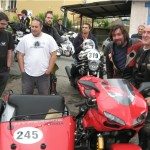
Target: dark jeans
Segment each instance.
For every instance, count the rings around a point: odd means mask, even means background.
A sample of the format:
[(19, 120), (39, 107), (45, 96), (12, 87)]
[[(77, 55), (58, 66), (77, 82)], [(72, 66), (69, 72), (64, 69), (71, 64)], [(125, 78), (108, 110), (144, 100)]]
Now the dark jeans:
[(4, 91), (8, 80), (9, 74), (9, 70), (5, 72), (0, 72), (0, 98), (2, 95), (3, 91)]
[(45, 74), (38, 77), (34, 77), (27, 74), (28, 73), (23, 72), (22, 75), (22, 94), (27, 94), (25, 95), (29, 94), (29, 95), (33, 94), (35, 87), (38, 89), (38, 93), (41, 95), (48, 95), (49, 93), (50, 79), (49, 75), (47, 75)]

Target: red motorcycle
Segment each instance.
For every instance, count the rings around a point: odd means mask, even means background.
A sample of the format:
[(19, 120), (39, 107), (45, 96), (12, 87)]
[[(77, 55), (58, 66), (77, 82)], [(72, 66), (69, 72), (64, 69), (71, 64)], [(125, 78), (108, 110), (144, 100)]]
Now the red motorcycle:
[[(76, 117), (70, 115), (69, 110), (64, 101), (64, 97), (57, 95), (18, 95), (10, 94), (7, 98), (6, 96), (7, 101), (0, 100), (0, 150), (49, 150), (128, 150), (142, 150), (139, 146), (127, 143), (136, 134), (143, 125), (147, 114), (147, 106), (143, 97), (130, 83), (125, 80), (116, 80), (112, 79), (106, 80), (90, 76), (86, 76), (81, 78), (78, 83), (82, 95), (87, 98), (75, 106), (79, 106), (80, 110)], [(145, 89), (147, 87), (144, 87), (139, 90)]]
[[(89, 150), (104, 150), (102, 149), (109, 150), (142, 150), (139, 146), (133, 144), (129, 144), (129, 140), (143, 127), (148, 111), (148, 108), (145, 100), (143, 96), (139, 93), (137, 89), (126, 80), (122, 79), (108, 79), (106, 80), (91, 76), (84, 76), (78, 81), (78, 85), (81, 93), (86, 99), (80, 103), (76, 105), (80, 107), (80, 111), (76, 119), (76, 134), (75, 139), (76, 137), (75, 143), (76, 147), (83, 147)], [(140, 88), (141, 92), (148, 87), (144, 86)]]

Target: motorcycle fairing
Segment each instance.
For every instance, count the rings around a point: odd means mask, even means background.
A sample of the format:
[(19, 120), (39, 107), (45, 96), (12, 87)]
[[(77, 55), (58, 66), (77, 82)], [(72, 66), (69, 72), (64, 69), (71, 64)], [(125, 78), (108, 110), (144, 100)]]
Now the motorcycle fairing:
[[(95, 91), (95, 95), (97, 104), (97, 110), (94, 108), (89, 109), (84, 118), (83, 119), (83, 123), (85, 128), (91, 127), (94, 123), (94, 128), (96, 128), (98, 132), (99, 131), (110, 131), (115, 130), (132, 129), (138, 131), (142, 126), (145, 120), (145, 118), (139, 123), (136, 122), (137, 119), (141, 117), (145, 117), (146, 114), (147, 116), (147, 105), (144, 98), (143, 97), (133, 86), (128, 83), (124, 85), (123, 82), (128, 82), (121, 79), (116, 79), (113, 80), (113, 85), (109, 84), (109, 79), (105, 80), (91, 76), (86, 76), (79, 79), (81, 80), (90, 82), (94, 83), (96, 87), (101, 91), (99, 92)], [(81, 93), (84, 93), (86, 87), (82, 84), (78, 84)], [(110, 91), (119, 94), (116, 96), (122, 96), (122, 98), (116, 100), (115, 96), (110, 94)], [(112, 120), (111, 121), (112, 117), (116, 119), (117, 119), (118, 122)], [(115, 83), (115, 80), (116, 80), (118, 85), (116, 87)], [(107, 117), (111, 115), (111, 120), (110, 118)], [(91, 86), (91, 93), (92, 91), (93, 90)], [(121, 83), (120, 85), (119, 87), (119, 83)]]
[[(39, 120), (19, 121), (13, 121), (12, 124), (12, 130), (10, 130), (10, 126), (9, 122), (5, 122), (0, 124), (0, 135), (1, 133), (0, 140), (0, 149), (3, 150), (10, 150), (13, 143), (14, 144), (16, 145), (16, 150), (28, 150), (26, 149), (33, 150), (41, 150), (41, 148), (42, 144), (46, 146), (46, 150), (74, 150), (74, 139), (75, 123), (73, 119), (73, 117), (69, 116), (66, 117), (61, 118), (46, 120)], [(40, 131), (43, 135), (40, 140), (34, 143), (30, 142), (33, 138), (37, 137), (37, 130), (41, 130)], [(31, 128), (36, 130), (31, 132), (29, 131), (25, 131), (25, 133), (21, 132), (24, 127), (26, 129)], [(17, 142), (19, 141), (15, 140), (14, 135), (15, 132), (17, 132), (16, 135), (18, 134), (17, 138), (21, 139), (23, 141), (21, 142)], [(24, 142), (27, 141), (27, 139), (29, 143), (27, 144)], [(23, 142), (25, 143), (26, 144), (21, 143)]]
[(112, 144), (111, 148), (109, 149), (112, 150), (142, 150), (138, 145), (132, 144)]

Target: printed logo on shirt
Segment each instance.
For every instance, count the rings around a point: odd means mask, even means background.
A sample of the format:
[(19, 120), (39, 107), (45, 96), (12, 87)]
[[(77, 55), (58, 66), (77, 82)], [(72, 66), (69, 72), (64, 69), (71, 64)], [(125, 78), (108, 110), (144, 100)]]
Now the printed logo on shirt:
[(39, 47), (40, 45), (40, 43), (38, 41), (34, 43), (35, 48), (36, 47)]
[(44, 46), (41, 42), (37, 41), (35, 42), (34, 42), (32, 46), (29, 48), (44, 48)]
[(6, 42), (0, 42), (0, 46), (6, 46)]

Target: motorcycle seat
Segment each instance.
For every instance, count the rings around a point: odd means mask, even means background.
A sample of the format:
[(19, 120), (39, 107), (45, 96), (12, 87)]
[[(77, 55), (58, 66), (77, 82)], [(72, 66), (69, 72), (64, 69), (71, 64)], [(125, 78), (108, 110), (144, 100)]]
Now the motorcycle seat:
[[(13, 115), (17, 116), (20, 115), (24, 115), (35, 114), (48, 113), (50, 109), (52, 109), (57, 110), (54, 112), (61, 112), (63, 113), (65, 108), (65, 104), (64, 97), (56, 95), (10, 95), (8, 99), (8, 104), (14, 107), (15, 109), (15, 114)], [(32, 116), (29, 118), (36, 119), (44, 119), (45, 117), (45, 115), (34, 115), (36, 116)]]

